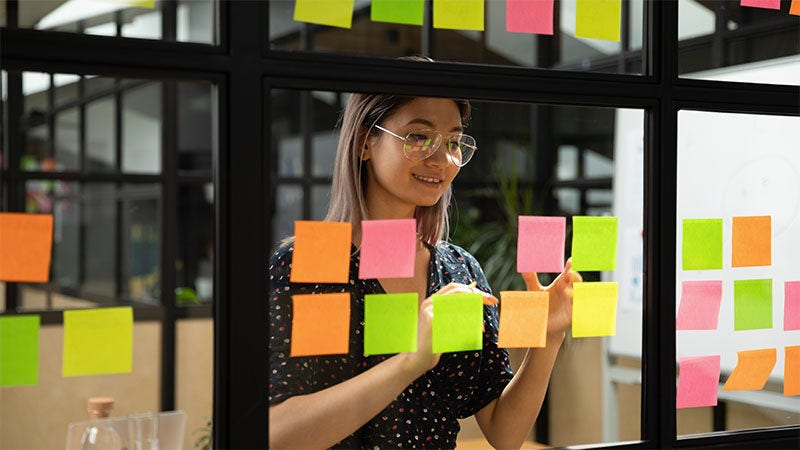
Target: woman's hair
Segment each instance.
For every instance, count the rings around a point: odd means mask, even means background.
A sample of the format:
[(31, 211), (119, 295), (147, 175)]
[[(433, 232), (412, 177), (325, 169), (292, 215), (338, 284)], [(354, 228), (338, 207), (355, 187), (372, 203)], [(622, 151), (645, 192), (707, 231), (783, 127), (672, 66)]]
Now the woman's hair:
[[(362, 150), (369, 133), (377, 134), (372, 126), (389, 117), (399, 108), (415, 99), (414, 97), (385, 94), (352, 93), (341, 117), (339, 138), (332, 183), (331, 197), (325, 221), (351, 222), (355, 235), (361, 236), (361, 221), (369, 219), (365, 194), (367, 174), (363, 169)], [(451, 187), (449, 187), (434, 206), (418, 206), (414, 214), (417, 221), (417, 232), (423, 241), (434, 246), (441, 240), (446, 239), (449, 231), (449, 223), (448, 210), (451, 197)], [(467, 100), (453, 99), (460, 112), (462, 123), (465, 127), (470, 118), (471, 108)], [(421, 61), (433, 61), (422, 57), (410, 57), (401, 59)]]

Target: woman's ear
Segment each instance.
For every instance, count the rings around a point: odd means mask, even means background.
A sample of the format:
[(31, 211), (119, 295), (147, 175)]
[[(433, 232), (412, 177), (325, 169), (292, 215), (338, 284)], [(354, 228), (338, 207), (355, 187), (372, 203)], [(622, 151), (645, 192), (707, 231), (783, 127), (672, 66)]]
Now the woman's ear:
[(363, 142), (360, 153), (360, 157), (362, 161), (366, 161), (370, 159), (370, 142), (369, 135), (367, 134), (363, 137), (362, 142)]

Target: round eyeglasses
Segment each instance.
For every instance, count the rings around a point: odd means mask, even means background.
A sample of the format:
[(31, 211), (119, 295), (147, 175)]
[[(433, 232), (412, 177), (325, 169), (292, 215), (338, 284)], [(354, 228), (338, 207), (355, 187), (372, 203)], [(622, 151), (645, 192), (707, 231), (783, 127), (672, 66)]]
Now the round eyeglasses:
[[(435, 154), (441, 145), (444, 138), (439, 131), (426, 129), (411, 131), (404, 137), (397, 134), (375, 123), (374, 127), (394, 137), (403, 141), (403, 151), (406, 158), (412, 161), (421, 161)], [(446, 145), (448, 156), (448, 160), (459, 167), (463, 167), (468, 163), (475, 153), (477, 149), (476, 140), (471, 136), (463, 134), (456, 134), (446, 140)]]

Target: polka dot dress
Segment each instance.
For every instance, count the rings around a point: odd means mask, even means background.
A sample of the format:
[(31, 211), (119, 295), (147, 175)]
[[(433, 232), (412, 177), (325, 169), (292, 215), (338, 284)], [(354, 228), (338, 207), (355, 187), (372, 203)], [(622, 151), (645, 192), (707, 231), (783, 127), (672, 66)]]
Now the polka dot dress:
[[(292, 396), (317, 392), (351, 378), (384, 361), (393, 355), (363, 356), (364, 295), (385, 293), (377, 279), (357, 280), (359, 256), (355, 249), (351, 262), (349, 284), (289, 283), (293, 245), (287, 244), (278, 250), (269, 260), (270, 292), (270, 367), (269, 400), (272, 405)], [(512, 377), (507, 351), (497, 347), (498, 314), (497, 307), (484, 306), (483, 350), (443, 354), (438, 365), (413, 382), (379, 414), (333, 448), (453, 448), (460, 428), (457, 419), (471, 416), (499, 396)], [(329, 293), (349, 292), (351, 296), (350, 354), (303, 357), (289, 357), (292, 320), (291, 296), (296, 294)], [(467, 284), (475, 280), (480, 290), (492, 292), (475, 258), (457, 245), (442, 242), (435, 248), (431, 247), (428, 296), (452, 281)]]

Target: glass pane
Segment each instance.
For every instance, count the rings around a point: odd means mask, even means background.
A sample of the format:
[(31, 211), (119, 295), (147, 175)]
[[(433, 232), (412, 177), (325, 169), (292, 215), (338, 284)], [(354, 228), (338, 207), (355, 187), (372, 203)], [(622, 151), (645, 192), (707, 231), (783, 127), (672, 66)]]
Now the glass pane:
[(790, 1), (780, 2), (780, 10), (742, 6), (738, 0), (708, 2), (699, 0), (680, 0), (679, 5), (679, 73), (686, 78), (773, 84), (798, 84), (800, 79), (800, 20), (794, 15), (789, 15)]
[(323, 220), (326, 215), (330, 198), (330, 185), (326, 184), (327, 185), (316, 185), (312, 187), (312, 220)]
[(79, 84), (80, 76), (72, 74), (53, 74), (53, 84), (55, 88), (55, 105), (57, 108), (74, 102), (79, 99)]
[(122, 213), (122, 237), (123, 243), (121, 264), (122, 268), (122, 280), (121, 293), (124, 299), (151, 304), (158, 304), (160, 297), (160, 256), (161, 234), (161, 216), (160, 211), (161, 193), (159, 185), (125, 185), (120, 194)]
[(122, 97), (122, 172), (160, 174), (161, 168), (162, 134), (162, 86), (160, 82), (152, 82), (124, 91)]
[(54, 136), (55, 158), (56, 169), (60, 171), (75, 171), (80, 169), (80, 158), (79, 113), (77, 108), (72, 108), (67, 110), (55, 113), (55, 132)]
[(20, 160), (20, 169), (33, 171), (46, 170), (55, 170), (55, 162), (53, 157), (50, 137), (47, 124), (48, 120), (48, 114), (51, 110), (49, 99), (50, 75), (45, 73), (29, 72), (22, 72), (22, 86), (24, 98), (23, 115), (21, 121), (24, 127), (25, 141), (25, 151)]
[(178, 155), (178, 167), (181, 172), (211, 175), (212, 167), (212, 143), (214, 142), (212, 112), (212, 85), (203, 83), (178, 83), (177, 87), (178, 103), (178, 133), (177, 137)]
[(213, 44), (216, 42), (216, 22), (217, 13), (215, 0), (178, 0), (177, 13), (177, 40), (180, 42), (191, 42)]
[(303, 189), (299, 186), (283, 185), (277, 187), (276, 194), (276, 207), (272, 221), (273, 233), (272, 241), (274, 247), (285, 238), (293, 234), (294, 226), (294, 221), (303, 219)]
[(186, 185), (180, 186), (178, 192), (178, 239), (176, 243), (176, 265), (177, 270), (176, 299), (177, 304), (183, 306), (211, 302), (213, 298), (213, 278), (214, 238), (214, 208), (213, 183), (208, 184)]
[[(175, 338), (176, 342), (175, 369), (175, 409), (185, 411), (187, 416), (184, 437), (184, 446), (189, 446), (205, 437), (210, 436), (212, 425), (211, 421), (213, 405), (214, 379), (214, 325), (212, 317), (202, 319), (188, 319), (176, 321)], [(202, 444), (190, 447), (202, 449)]]
[(130, 7), (126, 8), (121, 11), (121, 21), (122, 25), (121, 32), (121, 36), (133, 38), (154, 39), (160, 39), (162, 35), (162, 15), (160, 10), (161, 4), (161, 0), (156, 0), (154, 8), (136, 7)]
[(116, 120), (116, 103), (113, 97), (108, 96), (87, 104), (85, 111), (85, 125), (86, 135), (85, 140), (86, 152), (84, 169), (89, 172), (112, 172), (116, 170), (116, 149), (117, 145)]
[[(724, 405), (723, 420), (711, 421), (712, 407), (702, 398), (677, 411), (678, 435), (696, 433), (800, 424), (800, 397), (784, 396), (785, 347), (798, 344), (796, 332), (784, 328), (785, 282), (798, 280), (797, 268), (800, 264), (796, 249), (800, 248), (800, 222), (797, 217), (800, 206), (800, 158), (796, 144), (800, 139), (800, 117), (680, 111), (678, 117), (677, 232), (676, 313), (677, 319), (676, 348), (680, 371), (677, 383), (679, 392), (684, 379), (692, 376), (690, 363), (680, 363), (684, 357), (710, 357), (710, 365), (721, 372), (696, 387)], [(738, 353), (753, 350), (776, 351), (775, 366), (754, 366)], [(761, 373), (746, 390), (722, 389), (727, 383), (735, 380), (736, 370), (754, 370)], [(687, 219), (717, 219), (717, 223), (704, 228)], [(698, 302), (709, 304), (714, 308), (692, 311)], [(693, 251), (696, 240), (702, 240), (705, 250)], [(710, 237), (720, 231), (721, 238)]]
[(116, 254), (117, 238), (117, 200), (115, 184), (106, 183), (88, 183), (83, 185), (83, 231), (85, 238), (82, 243), (83, 271), (82, 293), (88, 296), (99, 296), (112, 299), (116, 296), (117, 289), (116, 282), (116, 271), (118, 258)]

